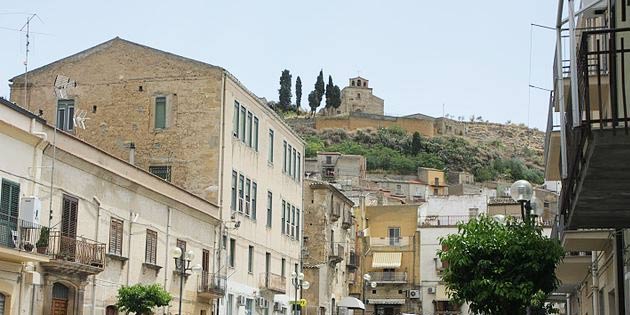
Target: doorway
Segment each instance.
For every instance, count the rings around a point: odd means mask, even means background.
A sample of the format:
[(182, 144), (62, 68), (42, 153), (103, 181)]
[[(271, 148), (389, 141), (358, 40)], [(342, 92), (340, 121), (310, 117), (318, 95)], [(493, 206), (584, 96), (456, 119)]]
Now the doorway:
[(60, 283), (53, 283), (52, 302), (52, 308), (51, 315), (68, 315), (68, 307), (69, 293), (70, 291), (68, 287)]

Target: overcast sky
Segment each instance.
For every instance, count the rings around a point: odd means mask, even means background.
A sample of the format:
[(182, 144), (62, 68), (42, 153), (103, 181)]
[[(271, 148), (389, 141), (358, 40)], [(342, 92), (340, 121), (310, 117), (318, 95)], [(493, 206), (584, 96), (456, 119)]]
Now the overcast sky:
[[(225, 67), (257, 95), (276, 100), (279, 76), (283, 69), (290, 69), (294, 80), (298, 74), (304, 83), (302, 104), (307, 104), (306, 96), (313, 86), (316, 75), (322, 67), (327, 78), (329, 74), (340, 87), (347, 85), (348, 79), (359, 74), (369, 80), (375, 94), (385, 100), (385, 113), (395, 115), (419, 113), (442, 117), (443, 105), (446, 113), (456, 116), (476, 115), (495, 122), (527, 122), (530, 103), (530, 126), (545, 129), (549, 92), (529, 89), (529, 83), (551, 89), (555, 32), (539, 28), (531, 29), (531, 23), (553, 26), (557, 2), (552, 0), (507, 1), (503, 0), (468, 1), (373, 1), (335, 0), (312, 1), (285, 0), (251, 1), (231, 0), (167, 1), (145, 0), (121, 1), (29, 0), (24, 1), (5, 1), (0, 9), (0, 38), (3, 46), (0, 50), (0, 96), (8, 97), (8, 79), (24, 72), (25, 34), (17, 31), (24, 25), (28, 13), (37, 13), (40, 18), (32, 20), (29, 68), (33, 69), (119, 36), (125, 39), (209, 63)], [(530, 76), (530, 34), (533, 38), (531, 72)]]

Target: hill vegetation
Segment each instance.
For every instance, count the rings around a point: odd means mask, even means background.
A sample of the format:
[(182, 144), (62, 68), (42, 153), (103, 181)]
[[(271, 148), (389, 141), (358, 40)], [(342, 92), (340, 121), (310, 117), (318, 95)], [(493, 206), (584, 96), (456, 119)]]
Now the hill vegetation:
[(467, 136), (439, 136), (431, 138), (422, 137), (418, 133), (410, 134), (398, 127), (386, 128), (375, 130), (367, 129), (350, 132), (340, 129), (328, 129), (320, 131), (299, 124), (293, 119), (288, 121), (306, 141), (306, 157), (314, 157), (318, 151), (332, 151), (347, 154), (358, 154), (366, 157), (368, 171), (401, 174), (415, 174), (418, 167), (428, 167), (451, 171), (467, 171), (473, 173), (478, 182), (503, 179), (508, 180), (525, 179), (533, 183), (541, 184), (543, 180), (542, 164), (542, 133), (521, 126), (480, 123), (471, 124)]

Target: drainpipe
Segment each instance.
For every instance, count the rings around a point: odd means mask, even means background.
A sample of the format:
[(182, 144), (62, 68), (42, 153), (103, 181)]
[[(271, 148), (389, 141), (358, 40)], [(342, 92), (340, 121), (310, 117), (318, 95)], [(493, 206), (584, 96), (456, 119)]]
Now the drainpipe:
[(572, 113), (573, 119), (572, 123), (574, 128), (579, 126), (580, 122), (580, 114), (578, 102), (578, 98), (577, 65), (576, 41), (575, 22), (575, 0), (567, 0), (569, 18), (569, 22), (570, 68), (571, 99), (572, 107)]
[(571, 310), (571, 294), (566, 294), (566, 314), (568, 315), (572, 315)]
[[(34, 180), (37, 181), (41, 172), (41, 166), (37, 160), (38, 152), (43, 149), (43, 145), (47, 140), (47, 133), (39, 131), (35, 131), (34, 128), (36, 123), (36, 119), (32, 117), (30, 127), (30, 133), (40, 138), (34, 147), (33, 158), (32, 162), (33, 176)], [(36, 184), (32, 183), (30, 185), (29, 194), (35, 197), (35, 190), (37, 186)]]
[[(140, 213), (136, 213), (130, 212), (129, 230), (128, 235), (128, 241), (127, 252), (130, 259), (131, 253), (131, 244), (132, 230), (133, 224), (137, 219)], [(130, 280), (129, 282), (130, 274), (130, 264), (128, 264), (127, 267), (126, 283), (128, 287), (130, 282)]]
[[(95, 241), (98, 242), (99, 240), (100, 221), (101, 211), (100, 213), (101, 206), (101, 202), (98, 197), (94, 196), (93, 195), (93, 200), (94, 200), (97, 206), (97, 218), (96, 222)], [(92, 275), (92, 293), (91, 300), (92, 306), (91, 311), (91, 315), (95, 315), (95, 306), (96, 298), (95, 294), (96, 290), (96, 275)]]
[(597, 257), (597, 251), (591, 251), (592, 263), (591, 269), (592, 277), (592, 285), (591, 289), (593, 309), (593, 315), (605, 315), (603, 314), (599, 314), (599, 303), (600, 303), (598, 294), (599, 290), (598, 272)]
[[(226, 81), (227, 75), (224, 69), (222, 78), (221, 115), (220, 146), (220, 151), (218, 164), (220, 175), (218, 189), (219, 197), (218, 195), (219, 203), (218, 201), (219, 211), (219, 224), (218, 247), (217, 254), (218, 258), (214, 261), (217, 261), (219, 265), (216, 269), (216, 274), (220, 276), (222, 268), (221, 263), (221, 252), (223, 249), (223, 230), (224, 226), (223, 215), (223, 191), (224, 169), (225, 145), (225, 121), (226, 119), (225, 114), (226, 106), (225, 102), (226, 98)], [(216, 310), (213, 314), (220, 315), (220, 303), (221, 299), (220, 297), (216, 299)], [(225, 270), (226, 274), (225, 293), (227, 294), (228, 289), (227, 284), (227, 268)], [(225, 265), (227, 266), (227, 260)]]
[[(167, 206), (167, 215), (166, 234), (166, 238), (167, 254), (168, 252), (168, 247), (170, 244), (170, 237), (171, 215), (171, 208)], [(167, 288), (168, 280), (168, 270), (169, 254), (165, 255), (164, 266), (164, 288)], [(168, 314), (169, 312), (169, 305), (164, 306), (164, 314)]]
[(624, 278), (624, 240), (623, 229), (615, 229), (615, 246), (616, 278), (616, 290), (618, 310), (618, 314), (625, 315), (625, 303), (626, 295), (625, 297)]

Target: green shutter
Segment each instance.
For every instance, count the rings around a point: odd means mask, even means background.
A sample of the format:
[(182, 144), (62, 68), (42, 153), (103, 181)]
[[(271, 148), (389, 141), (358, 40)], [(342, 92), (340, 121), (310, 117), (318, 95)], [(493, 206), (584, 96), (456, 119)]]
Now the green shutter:
[(19, 184), (3, 179), (2, 184), (0, 199), (0, 213), (4, 217), (8, 216), (9, 217), (17, 218), (19, 210), (19, 203), (20, 189)]
[(166, 128), (166, 98), (164, 97), (157, 97), (155, 101), (155, 129), (162, 129)]

